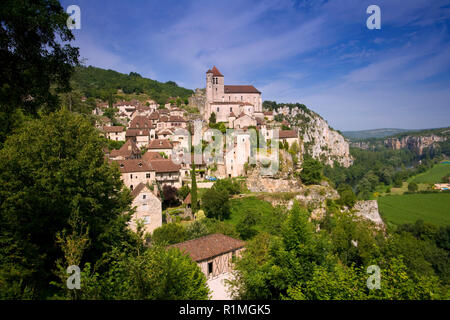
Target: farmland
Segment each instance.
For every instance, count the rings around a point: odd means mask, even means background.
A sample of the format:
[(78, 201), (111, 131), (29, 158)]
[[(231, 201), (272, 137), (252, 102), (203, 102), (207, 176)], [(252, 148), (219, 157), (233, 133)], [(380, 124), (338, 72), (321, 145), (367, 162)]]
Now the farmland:
[(450, 173), (450, 163), (439, 163), (434, 166), (430, 169), (409, 179), (409, 182), (424, 183), (437, 183), (441, 182), (442, 177), (446, 176), (445, 175)]
[(379, 210), (384, 220), (397, 225), (405, 223), (412, 223), (420, 219), (434, 224), (439, 226), (444, 225), (450, 225), (450, 193), (432, 193), (430, 194), (412, 194), (396, 195), (380, 197), (378, 200)]

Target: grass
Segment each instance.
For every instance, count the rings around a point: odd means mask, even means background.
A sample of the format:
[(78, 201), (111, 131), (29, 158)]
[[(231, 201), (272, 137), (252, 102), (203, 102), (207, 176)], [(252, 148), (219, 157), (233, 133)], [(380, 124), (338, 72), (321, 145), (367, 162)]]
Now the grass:
[(450, 173), (450, 163), (440, 163), (435, 165), (430, 169), (409, 179), (408, 182), (424, 183), (440, 183), (442, 178), (446, 175)]
[[(398, 188), (394, 187), (391, 187), (391, 195), (401, 195), (405, 192), (408, 192), (408, 184), (407, 182), (403, 182), (402, 185), (403, 186)], [(423, 191), (432, 190), (431, 185), (429, 184), (422, 183), (418, 183), (418, 191)], [(380, 192), (381, 195), (388, 195), (388, 193), (384, 192)]]
[(450, 225), (450, 193), (435, 193), (431, 194), (410, 194), (386, 196), (378, 198), (379, 211), (385, 221), (398, 225), (405, 223), (413, 223), (417, 220), (421, 219), (425, 221), (439, 226), (446, 225)]

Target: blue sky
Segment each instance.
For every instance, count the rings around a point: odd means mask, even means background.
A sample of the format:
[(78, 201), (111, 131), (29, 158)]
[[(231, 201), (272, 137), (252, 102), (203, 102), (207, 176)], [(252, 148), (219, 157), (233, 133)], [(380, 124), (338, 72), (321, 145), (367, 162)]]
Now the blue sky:
[[(264, 100), (275, 100), (279, 102), (302, 102), (324, 117), (332, 127), (342, 130), (356, 130), (391, 127), (412, 129), (450, 126), (450, 1), (430, 0), (378, 0), (256, 1), (238, 0), (216, 1), (175, 0), (155, 1), (89, 1), (63, 0), (63, 7), (75, 4), (81, 8), (81, 30), (74, 30), (77, 45), (86, 64), (128, 73), (133, 71), (147, 77), (161, 81), (173, 80), (181, 86), (193, 89), (205, 86), (205, 71), (215, 64), (224, 75), (226, 84), (252, 84), (262, 92)], [(374, 4), (381, 8), (381, 30), (370, 30), (366, 27), (367, 7)]]

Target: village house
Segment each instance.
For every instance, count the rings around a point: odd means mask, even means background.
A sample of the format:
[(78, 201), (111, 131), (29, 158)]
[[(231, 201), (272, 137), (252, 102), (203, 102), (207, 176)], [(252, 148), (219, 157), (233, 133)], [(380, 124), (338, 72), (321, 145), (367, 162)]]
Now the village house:
[(168, 157), (171, 157), (172, 153), (173, 147), (172, 143), (168, 140), (164, 139), (155, 139), (153, 140), (152, 140), (148, 143), (147, 148), (149, 151), (156, 152), (161, 152), (165, 153)]
[(298, 142), (298, 133), (294, 130), (279, 130), (278, 135), (279, 140), (283, 142), (287, 142), (290, 148), (291, 145), (295, 142), (299, 143)]
[(139, 148), (133, 140), (127, 140), (122, 146), (119, 150), (111, 150), (109, 154), (109, 159), (114, 160), (119, 160), (136, 159), (141, 158), (141, 152)]
[(149, 162), (155, 173), (155, 179), (159, 184), (164, 185), (168, 185), (172, 186), (176, 188), (180, 188), (182, 186), (181, 179), (180, 169), (180, 165), (175, 164), (172, 160), (168, 159), (154, 159)]
[(151, 233), (158, 227), (162, 226), (162, 205), (161, 201), (149, 187), (145, 184), (141, 182), (135, 187), (131, 193), (133, 200), (132, 204), (132, 208), (135, 208), (135, 212), (132, 217), (129, 223), (129, 227), (136, 232), (137, 226), (138, 221), (142, 221), (144, 229), (144, 233)]
[(155, 132), (154, 129), (146, 129), (128, 128), (126, 132), (126, 140), (131, 140), (135, 142), (138, 148), (142, 148), (146, 147), (149, 143), (151, 138), (155, 136)]
[(125, 185), (132, 190), (141, 183), (146, 184), (153, 184), (154, 181), (156, 181), (155, 175), (155, 171), (149, 163), (141, 159), (130, 159), (126, 160), (118, 160), (119, 169), (122, 175), (122, 179)]
[(103, 129), (106, 138), (111, 140), (118, 141), (125, 141), (126, 135), (125, 128), (122, 126), (104, 126)]
[(209, 280), (227, 273), (231, 273), (233, 266), (233, 259), (236, 257), (240, 257), (244, 249), (245, 242), (222, 234), (213, 234), (169, 246), (179, 249), (190, 256), (192, 260), (196, 262), (202, 271)]

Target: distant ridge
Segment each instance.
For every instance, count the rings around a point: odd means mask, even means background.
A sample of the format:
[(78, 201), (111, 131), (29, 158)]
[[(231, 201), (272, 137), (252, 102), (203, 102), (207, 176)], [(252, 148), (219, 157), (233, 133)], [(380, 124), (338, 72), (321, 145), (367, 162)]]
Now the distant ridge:
[(343, 131), (342, 134), (347, 138), (351, 140), (357, 140), (375, 138), (382, 138), (391, 136), (406, 132), (420, 131), (418, 130), (410, 129), (388, 128), (382, 128), (380, 129), (374, 129), (354, 131)]

